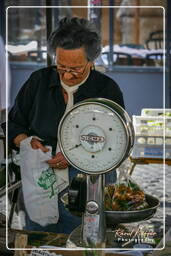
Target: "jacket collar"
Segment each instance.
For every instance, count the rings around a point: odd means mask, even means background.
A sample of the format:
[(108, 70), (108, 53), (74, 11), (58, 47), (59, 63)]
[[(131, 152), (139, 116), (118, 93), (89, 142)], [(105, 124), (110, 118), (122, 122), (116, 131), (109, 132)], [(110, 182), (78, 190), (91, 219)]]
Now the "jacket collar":
[(76, 93), (76, 96), (80, 96), (83, 95), (81, 96), (91, 97), (97, 95), (97, 86), (94, 84), (98, 82), (96, 81), (94, 76), (95, 74), (95, 70), (92, 70), (90, 73), (89, 77), (87, 79), (83, 85), (82, 83), (82, 87), (81, 85)]

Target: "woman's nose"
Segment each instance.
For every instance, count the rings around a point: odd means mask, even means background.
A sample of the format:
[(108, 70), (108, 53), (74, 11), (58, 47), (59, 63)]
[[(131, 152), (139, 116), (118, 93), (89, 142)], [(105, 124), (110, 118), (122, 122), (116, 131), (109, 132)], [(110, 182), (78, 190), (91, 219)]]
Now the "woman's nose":
[(72, 77), (73, 79), (73, 76), (71, 72), (68, 72), (66, 71), (63, 76), (65, 78), (63, 79), (70, 80)]

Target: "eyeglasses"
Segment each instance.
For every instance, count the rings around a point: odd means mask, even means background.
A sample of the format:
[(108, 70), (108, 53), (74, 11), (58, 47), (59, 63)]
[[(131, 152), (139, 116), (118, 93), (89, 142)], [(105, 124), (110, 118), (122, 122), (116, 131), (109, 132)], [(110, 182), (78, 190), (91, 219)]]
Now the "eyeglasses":
[(63, 68), (63, 67), (57, 64), (57, 71), (62, 75), (67, 72), (72, 74), (74, 76), (82, 76), (84, 73), (88, 63), (88, 61), (85, 66), (81, 68), (80, 67), (78, 68), (66, 68), (68, 67)]

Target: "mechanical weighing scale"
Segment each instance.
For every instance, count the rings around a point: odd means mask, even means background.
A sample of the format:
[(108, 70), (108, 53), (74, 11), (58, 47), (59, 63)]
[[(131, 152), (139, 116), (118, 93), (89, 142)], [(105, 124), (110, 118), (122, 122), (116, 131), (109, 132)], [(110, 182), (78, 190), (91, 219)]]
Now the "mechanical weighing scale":
[[(129, 155), (133, 146), (134, 140), (134, 129), (130, 118), (125, 110), (113, 101), (101, 98), (92, 98), (77, 104), (65, 114), (60, 123), (58, 131), (59, 144), (62, 152), (65, 157), (71, 165), (85, 174), (86, 174), (86, 195), (85, 208), (83, 216), (82, 226), (73, 231), (68, 239), (73, 241), (74, 233), (79, 233), (78, 235), (81, 239), (83, 247), (104, 247), (105, 245), (107, 229), (106, 228), (106, 224), (131, 222), (135, 222), (149, 218), (153, 216), (159, 203), (156, 198), (149, 196), (148, 200), (152, 202), (151, 207), (143, 211), (129, 212), (105, 211), (104, 204), (105, 173), (117, 168)], [(77, 191), (72, 191), (75, 197), (77, 197)], [(80, 241), (78, 245), (74, 240), (75, 246), (80, 246)]]

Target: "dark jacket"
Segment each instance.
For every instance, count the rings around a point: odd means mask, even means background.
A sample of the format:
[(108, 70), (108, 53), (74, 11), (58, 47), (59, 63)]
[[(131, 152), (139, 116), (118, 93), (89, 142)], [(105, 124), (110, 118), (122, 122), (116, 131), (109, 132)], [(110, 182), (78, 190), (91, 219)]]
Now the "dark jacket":
[[(8, 137), (10, 146), (14, 147), (12, 140), (19, 134), (24, 133), (28, 135), (35, 135), (43, 139), (43, 143), (46, 145), (51, 145), (55, 151), (57, 140), (57, 131), (59, 123), (65, 111), (66, 105), (62, 93), (59, 76), (55, 66), (45, 68), (41, 69), (31, 74), (30, 78), (28, 79), (20, 90), (16, 98), (15, 103), (9, 114), (8, 121)], [(114, 101), (124, 108), (123, 96), (117, 84), (109, 77), (95, 70), (93, 70), (84, 84), (82, 84), (74, 95), (74, 103), (77, 103), (88, 98), (100, 97), (109, 99)]]

